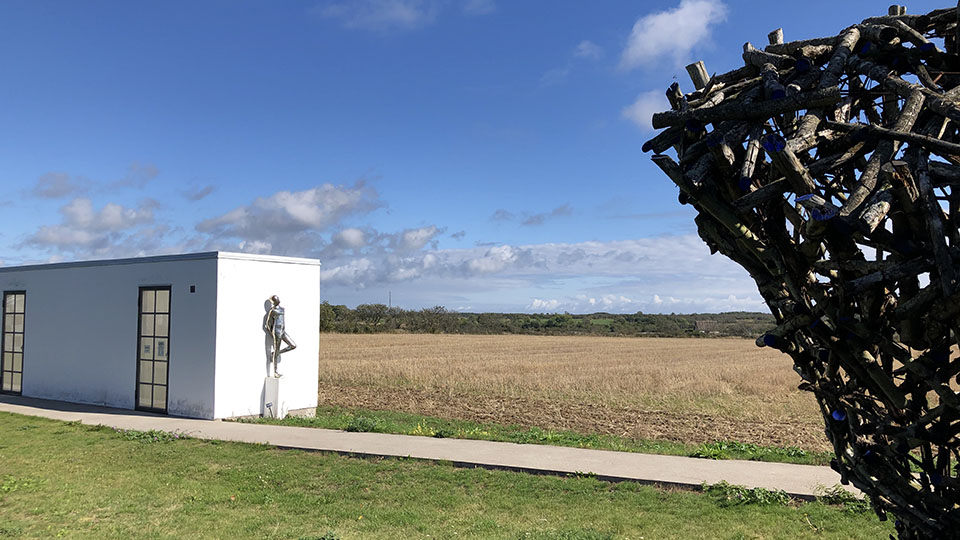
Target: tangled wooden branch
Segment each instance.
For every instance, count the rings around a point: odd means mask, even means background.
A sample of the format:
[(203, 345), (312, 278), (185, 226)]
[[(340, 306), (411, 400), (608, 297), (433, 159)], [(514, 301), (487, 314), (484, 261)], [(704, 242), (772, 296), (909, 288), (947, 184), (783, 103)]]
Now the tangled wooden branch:
[[(687, 67), (696, 90), (684, 95), (675, 82), (666, 93), (673, 109), (653, 115), (654, 128), (667, 128), (642, 147), (680, 190), (680, 202), (696, 207), (699, 234), (708, 245), (745, 267), (779, 324), (757, 340), (758, 345), (776, 348), (790, 355), (803, 382), (799, 387), (816, 395), (836, 454), (833, 465), (843, 480), (868, 494), (881, 518), (894, 513), (901, 538), (939, 538), (960, 535), (960, 395), (960, 356), (954, 346), (960, 336), (960, 227), (960, 13), (956, 7), (910, 16), (902, 6), (892, 6), (887, 16), (871, 17), (833, 37), (783, 43), (782, 31), (772, 32), (764, 50), (745, 44), (742, 68), (710, 77), (701, 62)], [(664, 153), (674, 148), (677, 159)]]

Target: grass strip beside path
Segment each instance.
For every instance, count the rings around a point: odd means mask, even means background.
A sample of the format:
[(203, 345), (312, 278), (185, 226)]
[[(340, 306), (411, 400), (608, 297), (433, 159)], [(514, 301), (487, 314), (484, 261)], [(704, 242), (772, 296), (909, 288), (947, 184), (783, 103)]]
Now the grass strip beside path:
[(509, 442), (524, 444), (537, 444), (666, 455), (672, 455), (716, 459), (733, 459), (815, 465), (828, 465), (833, 455), (827, 452), (813, 452), (794, 447), (784, 448), (731, 441), (718, 441), (701, 444), (692, 444), (658, 440), (647, 440), (599, 434), (583, 434), (567, 431), (558, 431), (447, 419), (399, 412), (331, 407), (318, 407), (315, 418), (289, 417), (281, 420), (271, 419), (250, 419), (245, 422), (354, 431)]
[(104, 539), (157, 538), (246, 538), (319, 540), (400, 538), (611, 539), (667, 538), (772, 539), (818, 538), (861, 539), (886, 537), (894, 528), (861, 509), (828, 506), (822, 503), (784, 504), (775, 497), (750, 495), (727, 487), (707, 493), (662, 490), (630, 482), (612, 484), (591, 478), (542, 476), (502, 471), (456, 468), (448, 464), (398, 459), (365, 459), (248, 444), (208, 441), (97, 427), (0, 412), (0, 538), (87, 538)]

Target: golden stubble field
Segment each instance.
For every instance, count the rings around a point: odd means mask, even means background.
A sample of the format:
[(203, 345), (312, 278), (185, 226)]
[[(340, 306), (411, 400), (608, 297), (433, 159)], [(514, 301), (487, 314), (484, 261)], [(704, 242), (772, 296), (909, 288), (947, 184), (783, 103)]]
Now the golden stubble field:
[(760, 444), (793, 445), (813, 450), (829, 449), (813, 395), (795, 389), (799, 381), (787, 356), (773, 350), (758, 348), (748, 339), (621, 338), (564, 336), (560, 337), (510, 335), (322, 334), (320, 341), (320, 405), (399, 411), (459, 419), (697, 443), (715, 440), (736, 440)]

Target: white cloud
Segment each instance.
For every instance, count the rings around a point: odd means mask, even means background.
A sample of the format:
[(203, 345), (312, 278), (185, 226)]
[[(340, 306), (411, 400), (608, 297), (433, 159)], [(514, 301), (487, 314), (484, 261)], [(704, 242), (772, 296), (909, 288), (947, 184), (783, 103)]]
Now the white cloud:
[(183, 196), (190, 201), (198, 201), (205, 198), (214, 192), (217, 188), (213, 185), (208, 185), (201, 187), (192, 187), (182, 192)]
[(109, 232), (118, 231), (153, 221), (153, 214), (151, 208), (152, 202), (138, 209), (127, 208), (114, 203), (107, 203), (98, 211), (94, 208), (91, 200), (86, 198), (76, 198), (59, 210), (64, 217), (64, 225), (79, 229), (97, 232)]
[(466, 0), (463, 5), (462, 11), (468, 15), (486, 15), (496, 11), (496, 5), (494, 0)]
[(540, 85), (546, 87), (559, 85), (567, 81), (572, 69), (568, 66), (558, 68), (550, 69), (541, 76), (540, 81)]
[(684, 65), (690, 58), (691, 51), (697, 46), (710, 38), (711, 26), (725, 21), (728, 9), (721, 0), (681, 0), (679, 6), (673, 9), (649, 14), (638, 19), (634, 25), (626, 47), (621, 56), (620, 66), (624, 69), (631, 69), (643, 65), (652, 65), (665, 57), (669, 58), (677, 65)]
[(574, 56), (578, 58), (582, 58), (594, 60), (598, 60), (604, 56), (604, 51), (602, 47), (588, 40), (584, 40), (579, 43), (574, 52)]
[(69, 174), (51, 172), (40, 176), (37, 180), (31, 192), (34, 196), (42, 198), (59, 198), (71, 195), (77, 195), (85, 193), (89, 190), (90, 184), (89, 180), (81, 178), (71, 178)]
[(621, 115), (639, 127), (645, 132), (655, 131), (652, 124), (652, 117), (654, 113), (669, 110), (670, 106), (663, 92), (656, 90), (641, 93), (632, 104), (622, 109)]
[(525, 308), (529, 311), (540, 312), (555, 312), (561, 304), (561, 301), (555, 299), (547, 300), (536, 298)]
[(250, 205), (237, 208), (220, 216), (201, 221), (196, 227), (197, 231), (206, 235), (212, 240), (223, 242), (231, 240), (246, 241), (256, 240), (269, 243), (274, 253), (308, 252), (316, 248), (318, 241), (315, 235), (337, 224), (350, 215), (366, 213), (382, 206), (376, 191), (361, 181), (349, 186), (336, 186), (328, 183), (301, 191), (281, 191), (267, 197), (259, 197)]
[(255, 241), (241, 241), (238, 243), (238, 247), (242, 252), (256, 254), (270, 254), (273, 249), (272, 245), (268, 242), (253, 240)]
[(141, 189), (158, 176), (159, 172), (158, 168), (152, 164), (135, 162), (129, 166), (127, 171), (123, 178), (111, 184), (110, 188), (136, 188)]
[(365, 244), (365, 236), (362, 230), (355, 228), (348, 228), (336, 233), (333, 238), (334, 244), (347, 248), (356, 249), (363, 247)]
[(341, 2), (328, 3), (320, 6), (315, 10), (321, 16), (340, 20), (344, 27), (352, 29), (361, 29), (382, 31), (393, 30), (410, 30), (430, 24), (436, 19), (440, 8), (440, 3), (435, 0), (350, 0)]
[(652, 303), (639, 298), (628, 297), (621, 294), (608, 294), (597, 296), (581, 294), (563, 299), (547, 299), (535, 298), (524, 309), (529, 312), (552, 313), (562, 312), (579, 313), (601, 312), (614, 313), (656, 312), (695, 313), (733, 311), (765, 311), (764, 307), (759, 299), (759, 293), (752, 296), (739, 297), (733, 294), (698, 297), (679, 297), (669, 296), (664, 299), (655, 294)]
[(470, 274), (489, 274), (502, 271), (519, 258), (519, 251), (514, 247), (507, 245), (490, 247), (483, 255), (477, 257), (469, 258), (465, 261), (464, 266), (468, 270)]
[(490, 221), (512, 221), (516, 219), (520, 219), (520, 224), (524, 226), (535, 226), (544, 224), (546, 221), (560, 217), (567, 217), (573, 215), (573, 208), (568, 204), (564, 204), (546, 212), (535, 213), (528, 211), (523, 211), (519, 215), (504, 209), (497, 209), (490, 217)]
[(29, 236), (22, 245), (83, 255), (113, 255), (130, 252), (136, 238), (145, 245), (156, 245), (166, 229), (144, 229), (139, 231), (135, 230), (154, 221), (153, 209), (156, 204), (152, 201), (145, 201), (137, 208), (129, 208), (113, 203), (108, 203), (98, 210), (94, 206), (91, 200), (86, 198), (76, 198), (60, 208), (62, 219), (60, 224), (40, 226), (35, 233)]
[(577, 59), (586, 60), (598, 60), (604, 56), (604, 50), (599, 46), (588, 40), (582, 40), (575, 48), (572, 53), (572, 58), (568, 58), (565, 65), (547, 70), (540, 78), (540, 87), (547, 87), (556, 86), (566, 83), (570, 76), (574, 73), (575, 65)]
[(571, 216), (573, 213), (573, 209), (567, 204), (555, 208), (549, 212), (530, 215), (520, 223), (522, 224), (520, 225), (529, 226), (543, 225), (548, 219)]
[(321, 267), (320, 277), (321, 282), (342, 283), (346, 283), (358, 288), (364, 287), (366, 283), (365, 277), (369, 274), (373, 266), (371, 261), (365, 258), (356, 258), (335, 266), (325, 265)]
[(409, 229), (404, 231), (397, 236), (395, 245), (398, 250), (403, 251), (416, 251), (421, 249), (437, 235), (441, 230), (434, 226), (428, 226), (415, 229)]

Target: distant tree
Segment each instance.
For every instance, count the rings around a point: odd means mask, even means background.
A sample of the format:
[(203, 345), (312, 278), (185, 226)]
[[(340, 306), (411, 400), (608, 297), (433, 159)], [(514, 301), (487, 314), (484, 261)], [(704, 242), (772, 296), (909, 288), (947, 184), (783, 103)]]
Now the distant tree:
[(320, 314), (320, 332), (328, 332), (333, 330), (336, 319), (336, 313), (333, 306), (327, 301), (321, 303), (319, 312)]
[(443, 306), (438, 305), (430, 308), (425, 308), (420, 311), (421, 324), (424, 331), (431, 333), (438, 333), (447, 331), (452, 328), (452, 324), (453, 318), (451, 313)]
[(369, 327), (370, 331), (375, 331), (387, 315), (389, 308), (383, 304), (359, 304), (355, 310), (357, 318), (365, 325)]

